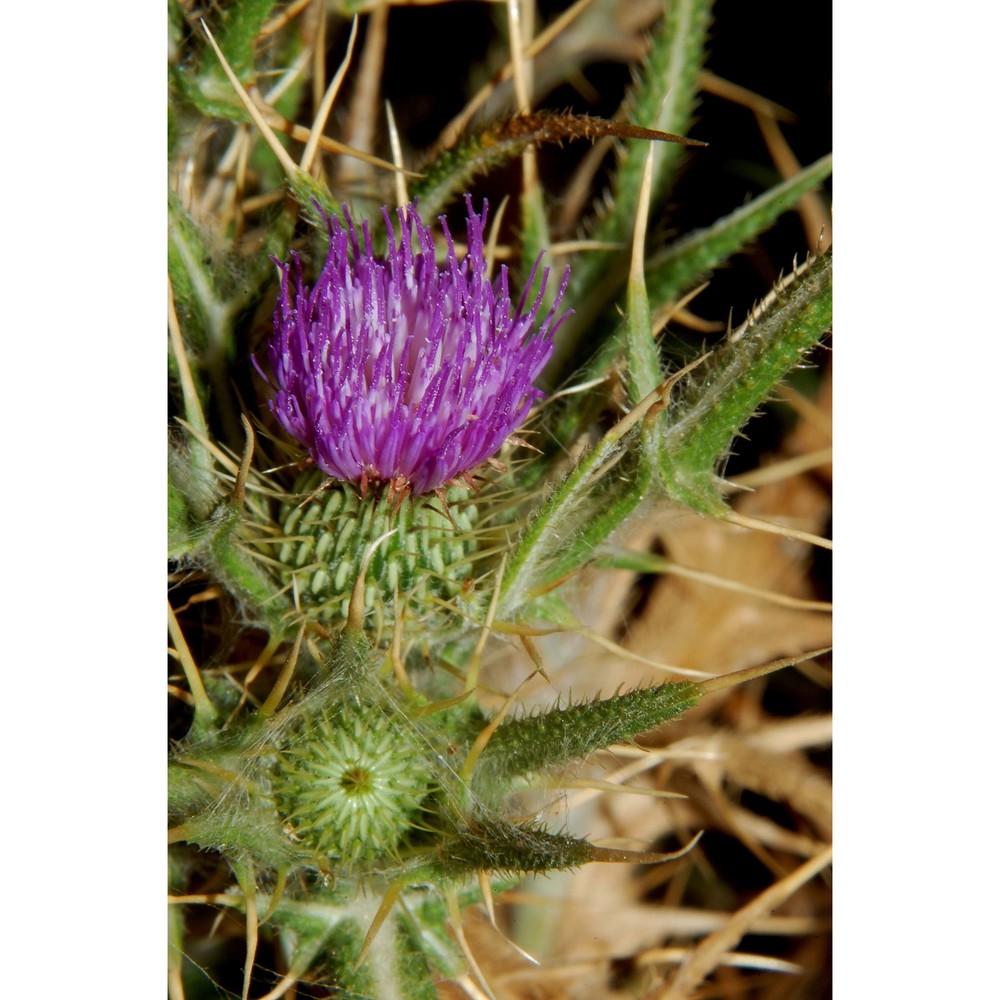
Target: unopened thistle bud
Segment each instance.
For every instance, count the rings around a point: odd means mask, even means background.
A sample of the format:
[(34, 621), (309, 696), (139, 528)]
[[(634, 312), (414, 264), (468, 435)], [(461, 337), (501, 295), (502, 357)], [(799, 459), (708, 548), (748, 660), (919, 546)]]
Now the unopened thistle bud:
[(468, 558), (475, 550), (476, 500), (449, 487), (475, 485), (472, 471), (494, 456), (543, 394), (533, 384), (553, 350), (553, 337), (564, 317), (556, 316), (568, 279), (568, 268), (552, 306), (538, 323), (549, 272), (544, 268), (536, 296), (528, 300), (541, 260), (536, 262), (517, 307), (511, 301), (506, 267), (490, 282), (484, 250), (485, 204), (479, 216), (466, 196), (468, 251), (460, 262), (445, 220), (441, 220), (448, 250), (442, 268), (437, 266), (432, 235), (413, 206), (398, 210), (399, 242), (387, 209), (382, 210), (389, 241), (386, 257), (375, 256), (367, 223), (357, 229), (345, 207), (346, 226), (328, 217), (329, 253), (313, 288), (305, 284), (298, 256), (281, 265), (281, 290), (268, 352), (275, 394), (269, 405), (280, 426), (305, 446), (317, 468), (340, 484), (299, 508), (291, 503), (282, 515), (287, 539), (278, 556), (294, 580), (297, 599), (324, 608), (323, 617), (341, 613), (368, 545), (396, 526), (402, 529), (383, 555), (370, 582), (377, 585), (377, 601), (384, 609), (402, 592), (424, 598), (423, 581), (434, 580), (428, 593), (448, 602), (471, 583)]
[(429, 772), (417, 741), (384, 708), (348, 703), (309, 719), (289, 735), (286, 746), (278, 756), (273, 782), (276, 806), (290, 836), (319, 855), (350, 865), (372, 862), (381, 857), (392, 856), (411, 825), (422, 799), (428, 791)]

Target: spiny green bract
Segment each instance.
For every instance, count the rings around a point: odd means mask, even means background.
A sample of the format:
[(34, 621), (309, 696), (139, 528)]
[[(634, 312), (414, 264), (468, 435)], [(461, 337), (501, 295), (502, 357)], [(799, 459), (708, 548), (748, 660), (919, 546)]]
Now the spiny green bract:
[(365, 586), (365, 606), (378, 619), (389, 623), (402, 612), (416, 625), (433, 629), (456, 618), (456, 611), (473, 616), (483, 600), (477, 589), (473, 559), (480, 543), (476, 531), (480, 508), (467, 489), (451, 488), (442, 499), (436, 495), (395, 497), (387, 490), (361, 498), (353, 485), (324, 480), (321, 474), (303, 477), (279, 515), (284, 534), (278, 545), (281, 581), (290, 586), (294, 602), (308, 617), (327, 622), (346, 619), (352, 590), (370, 553)]

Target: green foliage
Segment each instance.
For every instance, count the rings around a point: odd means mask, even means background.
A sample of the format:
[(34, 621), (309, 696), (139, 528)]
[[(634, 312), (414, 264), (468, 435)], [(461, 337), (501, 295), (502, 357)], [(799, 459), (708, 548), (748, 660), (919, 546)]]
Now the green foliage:
[(787, 180), (782, 182), (718, 220), (711, 226), (684, 236), (650, 259), (648, 263), (647, 288), (654, 309), (675, 300), (735, 254), (746, 247), (804, 195), (828, 178), (832, 170), (832, 155), (826, 155)]
[(692, 683), (682, 682), (635, 690), (611, 698), (551, 709), (545, 712), (505, 722), (495, 732), (479, 761), (480, 773), (492, 781), (535, 773), (546, 767), (567, 763), (606, 747), (644, 733), (694, 707), (702, 696)]
[[(253, 83), (256, 78), (255, 51), (259, 34), (274, 6), (274, 0), (230, 0), (213, 8), (210, 27), (230, 65), (242, 83)], [(202, 114), (239, 121), (247, 120), (246, 112), (234, 94), (217, 60), (202, 36), (197, 46), (198, 55), (190, 64), (175, 68), (171, 80), (177, 88)], [(170, 5), (175, 8), (181, 5), (175, 1)]]
[(484, 815), (473, 818), (471, 822), (444, 837), (433, 863), (426, 869), (427, 875), (445, 880), (460, 879), (481, 870), (503, 874), (555, 871), (578, 867), (593, 859), (595, 853), (585, 840), (554, 834), (540, 828), (523, 824), (513, 824), (497, 816)]
[(770, 393), (776, 383), (801, 361), (829, 330), (832, 320), (832, 257), (828, 254), (795, 270), (762, 304), (753, 310), (745, 323), (728, 338), (728, 342), (711, 356), (704, 372), (688, 384), (683, 400), (674, 411), (662, 435), (661, 470), (668, 495), (698, 511), (713, 514), (725, 509), (714, 483), (714, 471), (724, 457), (733, 438)]

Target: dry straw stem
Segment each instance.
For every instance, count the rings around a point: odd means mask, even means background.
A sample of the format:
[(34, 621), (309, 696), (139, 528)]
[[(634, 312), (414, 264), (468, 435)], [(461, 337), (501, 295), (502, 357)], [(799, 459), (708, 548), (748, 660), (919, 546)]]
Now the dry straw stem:
[(821, 548), (832, 550), (833, 546), (832, 541), (812, 533), (803, 531), (787, 526), (743, 515), (737, 512), (729, 511), (721, 517), (721, 520), (739, 527), (779, 535), (786, 538), (802, 541)]
[[(546, 958), (541, 968), (520, 961), (507, 942), (492, 929), (485, 916), (469, 909), (464, 918), (465, 935), (494, 991), (501, 1000), (527, 1000), (538, 997), (555, 998), (582, 997), (607, 1000), (636, 996), (634, 989), (624, 993), (611, 984), (623, 961), (633, 955), (636, 962), (663, 947), (661, 941), (708, 934), (726, 925), (728, 914), (675, 907), (626, 904), (611, 894), (605, 899), (577, 897), (568, 902), (564, 921), (578, 944), (573, 952), (558, 958)], [(820, 934), (828, 929), (824, 923), (810, 918), (762, 916), (753, 924), (752, 933), (773, 937), (804, 937)], [(561, 902), (535, 892), (512, 890), (497, 897), (497, 906), (550, 910)], [(626, 874), (621, 866), (590, 866), (607, 874)], [(461, 995), (444, 983), (439, 988), (439, 997), (450, 998)], [(725, 955), (720, 963), (756, 969), (754, 961), (729, 963)], [(616, 932), (612, 941), (604, 935)]]
[(824, 436), (828, 440), (832, 438), (833, 430), (831, 414), (821, 404), (828, 391), (830, 379), (828, 374), (824, 381), (824, 385), (820, 389), (820, 401), (813, 401), (791, 387), (786, 385), (778, 385), (775, 389), (775, 395), (788, 404), (802, 420), (803, 424), (797, 431), (795, 437), (806, 428)]
[(315, 0), (295, 0), (262, 28), (258, 37), (262, 40), (278, 32), (282, 29), (309, 6)]
[[(358, 70), (353, 75), (354, 90), (346, 120), (347, 142), (355, 148), (372, 151), (375, 139), (375, 131), (388, 33), (389, 4), (377, 8), (368, 19), (365, 42)], [(341, 161), (339, 169), (339, 181), (347, 186), (365, 182), (371, 179), (371, 171), (366, 170), (355, 160), (346, 158)]]
[[(828, 611), (785, 607), (780, 603), (761, 600), (751, 592), (719, 587), (678, 574), (665, 574), (651, 581), (641, 608), (629, 618), (628, 637), (621, 642), (636, 654), (661, 658), (674, 664), (701, 667), (711, 664), (715, 670), (728, 671), (793, 650), (829, 645), (832, 621)], [(789, 543), (777, 535), (753, 531), (739, 531), (719, 521), (669, 511), (630, 540), (630, 548), (641, 549), (643, 545), (657, 545), (680, 565), (759, 590), (775, 591), (807, 600), (815, 595), (805, 575), (809, 553), (801, 543)], [(779, 510), (804, 520), (812, 528), (826, 518), (827, 497), (812, 481), (798, 477), (741, 497), (738, 502), (755, 515), (770, 516)]]
[(828, 447), (812, 452), (767, 465), (728, 480), (732, 487), (745, 488), (755, 488), (784, 480), (829, 465), (833, 457), (833, 447)]
[[(832, 241), (832, 219), (820, 195), (816, 191), (805, 194), (799, 201), (797, 208), (806, 236), (808, 245), (818, 250), (823, 243), (829, 246)], [(802, 167), (783, 135), (777, 122), (769, 113), (757, 111), (755, 117), (772, 159), (782, 178), (786, 180), (801, 172)]]
[(785, 802), (811, 823), (826, 840), (832, 835), (832, 789), (829, 779), (813, 766), (804, 755), (788, 749), (772, 750), (764, 748), (755, 734), (745, 736), (720, 733), (704, 740), (705, 747), (716, 759), (694, 766), (706, 787), (710, 784), (721, 791), (723, 780), (731, 785), (754, 792), (776, 802)]
[(667, 302), (654, 313), (651, 320), (652, 333), (654, 337), (659, 337), (665, 329), (668, 323), (675, 319), (679, 322), (699, 332), (709, 333), (720, 332), (726, 328), (721, 323), (703, 320), (688, 311), (685, 307), (710, 286), (708, 282), (703, 282), (675, 302)]
[(199, 671), (191, 653), (173, 609), (168, 602), (168, 628), (177, 654), (189, 686), (197, 714), (208, 720), (214, 719), (217, 713), (215, 707), (208, 696)]
[[(516, 48), (511, 60), (502, 67), (488, 83), (484, 85), (457, 116), (443, 129), (439, 141), (440, 146), (447, 148), (455, 144), (475, 114), (494, 92), (499, 84), (511, 78), (515, 71), (515, 57), (518, 53)], [(575, 4), (563, 13), (527, 45), (520, 48), (519, 57), (526, 62), (545, 50), (583, 11), (594, 0), (579, 0)]]
[(268, 126), (259, 110), (239, 81), (222, 52), (206, 23), (202, 20), (201, 25), (226, 75), (251, 118), (257, 126), (288, 177), (294, 177), (298, 172), (298, 168)]
[[(260, 97), (256, 102), (247, 92), (236, 76), (215, 40), (208, 26), (202, 21), (202, 27), (223, 68), (226, 75), (248, 113), (279, 162), (287, 178), (291, 179), (303, 172), (295, 163), (274, 134), (272, 125), (298, 141), (313, 142), (323, 148), (349, 156), (355, 157), (390, 171), (398, 169), (394, 165), (362, 150), (356, 149), (319, 134), (321, 130), (312, 130), (290, 123), (270, 107), (264, 104)], [(313, 140), (314, 132), (318, 137)]]
[(663, 559), (661, 572), (671, 573), (714, 586), (755, 597), (786, 607), (805, 610), (832, 611), (832, 603), (823, 601), (807, 600), (785, 595), (761, 588), (753, 587), (737, 581), (728, 580), (711, 573), (700, 572)]
[(699, 87), (706, 92), (747, 108), (756, 114), (789, 123), (796, 123), (797, 117), (793, 112), (753, 91), (725, 79), (703, 68), (698, 74)]
[[(330, 152), (352, 157), (393, 173), (399, 172), (401, 168), (372, 154), (355, 149), (325, 135), (320, 135), (318, 141), (319, 147), (325, 152)], [(254, 106), (259, 107), (268, 125), (297, 141), (307, 143), (313, 134), (309, 128), (290, 122), (271, 108), (259, 102)], [(405, 175), (411, 177), (421, 177), (419, 173), (406, 170)]]
[[(168, 275), (168, 325), (171, 346), (177, 365), (186, 414), (201, 438), (209, 434), (198, 394), (196, 389), (176, 311), (172, 284)], [(205, 458), (193, 456), (193, 464), (199, 468), (205, 468)], [(201, 456), (204, 447), (194, 441), (191, 446)]]
[(322, 102), (323, 82), (326, 78), (327, 32), (326, 0), (314, 0), (312, 17), (308, 18), (303, 33), (311, 40), (312, 56), (312, 77), (311, 82), (313, 107), (318, 108)]
[(358, 26), (358, 18), (354, 17), (346, 54), (341, 64), (330, 83), (319, 105), (300, 164), (300, 170), (306, 174), (312, 171), (320, 139), (338, 93), (350, 64), (356, 39)]
[[(534, 63), (525, 53), (525, 38), (530, 39), (534, 32), (535, 10), (534, 0), (507, 0), (508, 30), (515, 95), (515, 103), (518, 114), (526, 114), (530, 112), (534, 87)], [(535, 150), (530, 146), (521, 154), (522, 174), (522, 203), (527, 211), (533, 197), (541, 204), (542, 195), (539, 189), (539, 180)], [(545, 234), (545, 243), (549, 242), (543, 215), (541, 220)]]
[(685, 1000), (691, 996), (700, 983), (720, 965), (726, 955), (761, 917), (768, 915), (807, 882), (821, 872), (831, 863), (833, 849), (831, 844), (791, 874), (773, 885), (750, 903), (734, 913), (724, 926), (710, 935), (689, 952), (672, 982), (663, 990), (652, 995), (648, 1000)]
[(832, 603), (823, 601), (807, 600), (750, 585), (740, 581), (728, 579), (717, 574), (686, 567), (667, 558), (650, 554), (634, 553), (628, 550), (618, 550), (598, 561), (598, 565), (619, 566), (623, 560), (633, 555), (640, 560), (644, 571), (665, 574), (671, 574), (724, 589), (743, 594), (786, 607), (805, 610), (832, 611)]
[(248, 1000), (259, 937), (259, 929), (256, 902), (257, 896), (255, 879), (252, 871), (249, 867), (240, 865), (237, 869), (236, 874), (243, 893), (245, 908), (246, 946), (246, 955), (241, 1000)]
[(652, 667), (657, 670), (668, 674), (700, 680), (715, 676), (709, 672), (668, 664), (639, 654), (590, 629), (583, 629), (582, 634), (594, 644), (612, 653), (621, 659)]
[[(767, 956), (738, 952), (730, 952), (722, 957), (718, 965), (740, 968), (801, 974), (804, 970), (800, 965)], [(666, 963), (676, 964), (682, 962), (688, 953), (687, 949), (676, 947), (651, 949), (636, 957), (636, 964), (641, 967)]]
[(240, 699), (226, 723), (226, 728), (231, 724), (247, 702), (250, 696), (250, 687), (262, 671), (269, 665), (277, 651), (284, 642), (284, 636), (277, 634), (270, 636), (265, 646), (261, 652), (250, 664), (242, 684), (242, 690)]

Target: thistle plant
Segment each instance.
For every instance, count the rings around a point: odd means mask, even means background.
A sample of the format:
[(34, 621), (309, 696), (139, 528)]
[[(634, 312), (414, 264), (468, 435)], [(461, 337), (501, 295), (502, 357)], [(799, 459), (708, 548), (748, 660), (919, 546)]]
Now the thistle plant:
[[(695, 119), (701, 93), (733, 93), (701, 69), (710, 47), (710, 2), (652, 3), (626, 33), (633, 81), (609, 112), (561, 107), (549, 97), (607, 55), (609, 18), (645, 5), (584, 3), (544, 16), (531, 5), (486, 5), (477, 13), (499, 45), (491, 83), (477, 93), (478, 57), (455, 61), (455, 87), (470, 103), (433, 141), (420, 141), (422, 115), (380, 110), (396, 85), (386, 47), (452, 9), (231, 0), (206, 12), (171, 2), (170, 377), (171, 746), (170, 751), (170, 996), (349, 997), (528, 996), (572, 980), (572, 996), (749, 996), (768, 969), (759, 996), (785, 995), (789, 975), (816, 990), (826, 975), (826, 948), (814, 945), (828, 902), (820, 877), (829, 863), (829, 784), (819, 757), (826, 738), (828, 607), (809, 587), (809, 567), (824, 550), (825, 492), (814, 480), (828, 464), (817, 384), (831, 325), (831, 260), (825, 236), (797, 246), (721, 327), (694, 314), (715, 276), (830, 175), (826, 156), (688, 231), (670, 230), (672, 209), (713, 137), (711, 116)], [(776, 427), (793, 407), (805, 417), (784, 433), (787, 462), (754, 445), (759, 412)], [(591, 925), (546, 917), (560, 899), (581, 898), (590, 893)], [(725, 872), (739, 850), (764, 873), (756, 887)], [(545, 186), (548, 155), (575, 172), (561, 192)], [(771, 911), (794, 898), (800, 924), (768, 923)], [(550, 904), (506, 902), (525, 879)], [(750, 95), (773, 144), (775, 106)], [(629, 958), (628, 983), (616, 982), (611, 960)], [(795, 719), (782, 723), (773, 700), (792, 702)], [(324, 66), (332, 44), (343, 54), (339, 69)], [(628, 929), (625, 911), (641, 914), (642, 931)]]

